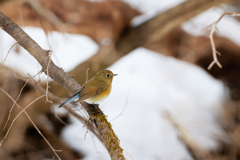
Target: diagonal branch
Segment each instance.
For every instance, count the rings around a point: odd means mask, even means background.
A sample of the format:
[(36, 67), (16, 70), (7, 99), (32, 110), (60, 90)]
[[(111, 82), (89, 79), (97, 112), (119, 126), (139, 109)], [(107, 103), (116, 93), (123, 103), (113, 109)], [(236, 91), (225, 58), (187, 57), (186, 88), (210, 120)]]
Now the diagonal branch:
[[(0, 27), (6, 32), (10, 35), (25, 49), (39, 62), (42, 67), (42, 71), (46, 72), (47, 67), (48, 69), (48, 73), (49, 77), (50, 77), (61, 85), (65, 87), (66, 89), (72, 93), (75, 93), (81, 89), (80, 85), (70, 76), (60, 68), (51, 61), (49, 63), (49, 51), (43, 49), (33, 40), (16, 24), (1, 12), (0, 13)], [(103, 139), (104, 144), (108, 151), (112, 159), (117, 159), (121, 160), (125, 159), (123, 155), (123, 151), (120, 145), (119, 139), (117, 137), (111, 127), (111, 124), (107, 120), (105, 115), (86, 103), (85, 102), (81, 102), (82, 105), (88, 113), (90, 117), (95, 123), (96, 127)]]
[(203, 11), (208, 9), (214, 6), (218, 5), (222, 3), (226, 3), (239, 2), (239, 0), (218, 0), (220, 1), (213, 0), (202, 0), (194, 1), (189, 0), (182, 3), (162, 13), (157, 15), (151, 19), (140, 25), (134, 28), (131, 28), (127, 34), (116, 43), (116, 45), (117, 51), (123, 54), (129, 53), (131, 51), (140, 46), (147, 46), (145, 45), (150, 44), (153, 42), (159, 42), (164, 39), (166, 35), (170, 33), (174, 30), (178, 28), (184, 22), (203, 12)]
[[(42, 67), (42, 69), (46, 74), (47, 65), (48, 67), (49, 57), (49, 52), (48, 50), (44, 50), (30, 37), (16, 24), (1, 12), (0, 13), (0, 27), (6, 32), (10, 35), (26, 50), (37, 60)], [(70, 91), (74, 93), (78, 91), (80, 89), (80, 85), (72, 78), (65, 72), (57, 66), (51, 61), (50, 60), (49, 67), (49, 76)]]
[[(23, 77), (22, 75), (15, 71), (5, 66), (1, 66), (1, 70), (5, 70), (3, 71), (8, 73), (6, 74), (11, 74), (18, 79), (26, 83), (40, 92), (44, 94), (46, 93), (46, 89), (44, 88), (38, 83), (29, 75), (29, 77)], [(67, 110), (70, 114), (76, 118), (84, 124), (86, 124), (88, 121), (88, 119), (84, 117), (79, 114), (73, 109), (67, 105), (66, 106)], [(103, 142), (102, 138), (96, 130), (93, 124), (92, 123), (88, 123), (86, 126), (88, 130), (89, 130), (102, 142)], [(62, 100), (58, 97), (53, 94), (49, 91), (48, 90), (48, 94), (49, 98), (57, 103), (62, 103)], [(63, 124), (64, 122), (60, 119), (61, 118), (56, 115), (56, 118), (60, 120)], [(14, 100), (17, 101), (17, 100), (18, 99)], [(10, 96), (9, 98), (11, 98)], [(22, 88), (23, 90), (23, 87)]]
[[(166, 11), (157, 15), (151, 19), (140, 25), (135, 27), (131, 27), (123, 33), (124, 34), (115, 41), (117, 42), (113, 42), (108, 46), (101, 46), (97, 54), (94, 55), (88, 59), (84, 62), (80, 64), (73, 70), (68, 74), (75, 75), (75, 79), (77, 79), (80, 84), (83, 84), (85, 80), (81, 75), (85, 72), (87, 68), (91, 67), (91, 70), (89, 70), (89, 76), (91, 77), (95, 75), (98, 71), (108, 67), (130, 52), (138, 47), (142, 47), (151, 48), (151, 44), (158, 42), (159, 47), (164, 47), (162, 42), (165, 41), (166, 36), (181, 26), (181, 24), (208, 9), (214, 6), (220, 5), (222, 3), (227, 3), (240, 2), (240, 0), (218, 0), (220, 1), (212, 0), (189, 0)], [(51, 88), (57, 88), (53, 84)], [(93, 67), (98, 68), (97, 70)], [(98, 63), (95, 61), (98, 60)]]

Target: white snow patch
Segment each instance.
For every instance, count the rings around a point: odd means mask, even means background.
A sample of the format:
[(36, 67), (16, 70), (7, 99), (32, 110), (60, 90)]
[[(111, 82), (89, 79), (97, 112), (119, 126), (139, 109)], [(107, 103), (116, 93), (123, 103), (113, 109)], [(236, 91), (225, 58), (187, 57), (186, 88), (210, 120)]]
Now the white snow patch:
[[(192, 159), (184, 145), (178, 138), (176, 130), (166, 118), (163, 117), (164, 113), (169, 112), (176, 122), (183, 126), (192, 137), (195, 143), (204, 150), (216, 149), (218, 145), (216, 138), (224, 136), (224, 133), (217, 122), (224, 98), (224, 87), (222, 83), (209, 75), (202, 69), (194, 65), (180, 61), (174, 58), (161, 55), (143, 48), (138, 48), (127, 55), (118, 61), (112, 66), (108, 68), (119, 75), (114, 77), (112, 91), (110, 95), (100, 106), (112, 124), (115, 132), (121, 141), (121, 145), (125, 152), (126, 159), (131, 159), (130, 156), (134, 159), (142, 160), (149, 159), (169, 159), (174, 160), (187, 159)], [(84, 137), (86, 130), (82, 128), (83, 125), (74, 121), (73, 125), (68, 126), (63, 133), (63, 137), (70, 145), (79, 150), (83, 150), (87, 155), (86, 159), (109, 159), (109, 156), (104, 147), (98, 140), (95, 140), (95, 144), (99, 153), (95, 150), (92, 138), (89, 133), (84, 141)], [(123, 111), (123, 112), (116, 120), (115, 118)]]
[[(24, 31), (44, 49), (53, 51), (52, 56), (52, 60), (57, 66), (61, 67), (66, 71), (70, 71), (78, 65), (93, 55), (98, 51), (98, 46), (93, 40), (86, 36), (82, 35), (71, 34), (55, 32), (49, 32), (48, 39), (44, 33), (43, 29), (30, 27), (24, 27)], [(26, 75), (28, 72), (32, 76), (38, 73), (41, 69), (41, 67), (34, 57), (31, 56), (26, 50), (19, 46), (19, 54), (16, 50), (16, 45), (10, 52), (4, 64), (4, 65), (8, 66), (13, 69)], [(0, 30), (0, 44), (1, 42), (0, 51), (0, 62), (2, 63), (11, 47), (16, 41), (12, 37), (2, 30)], [(46, 74), (41, 74), (39, 78), (46, 81)]]

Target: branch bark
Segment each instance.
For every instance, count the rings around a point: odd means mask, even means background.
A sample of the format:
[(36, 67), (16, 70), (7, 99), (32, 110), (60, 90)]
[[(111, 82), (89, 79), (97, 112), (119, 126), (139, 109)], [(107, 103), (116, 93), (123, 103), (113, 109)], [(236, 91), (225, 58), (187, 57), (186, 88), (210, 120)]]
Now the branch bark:
[[(66, 89), (72, 93), (76, 93), (81, 87), (75, 80), (52, 62), (49, 56), (49, 52), (48, 50), (44, 50), (33, 40), (16, 24), (1, 12), (0, 13), (0, 27), (11, 36), (25, 49), (39, 62), (42, 67), (42, 70), (46, 75), (47, 73), (46, 69), (48, 69), (48, 74), (52, 79), (56, 81), (61, 85), (65, 87)], [(95, 123), (98, 130), (104, 141), (104, 145), (105, 145), (112, 159), (125, 159), (123, 155), (123, 151), (121, 147), (120, 146), (119, 141), (117, 137), (113, 131), (105, 116), (103, 113), (99, 113), (96, 109), (88, 109), (93, 107), (84, 102), (80, 102), (88, 113), (90, 117)], [(108, 136), (109, 134), (105, 136), (106, 130), (107, 131), (111, 132), (111, 136)], [(112, 142), (116, 142), (115, 145), (108, 144)], [(114, 145), (114, 148), (110, 148), (113, 147)], [(49, 62), (50, 59), (50, 64)], [(111, 140), (108, 139), (113, 139)]]
[(217, 21), (216, 21), (211, 25), (208, 27), (212, 26), (212, 28), (209, 34), (209, 37), (212, 48), (213, 60), (208, 67), (208, 70), (210, 70), (214, 64), (217, 64), (219, 68), (222, 68), (222, 66), (218, 60), (217, 55), (217, 54), (221, 55), (221, 53), (216, 50), (215, 44), (213, 39), (213, 35), (216, 30), (217, 30), (217, 26), (216, 28), (217, 25), (220, 21), (225, 15), (234, 16), (240, 16), (240, 13), (239, 12), (235, 12), (231, 13), (226, 12), (222, 14)]
[[(10, 35), (26, 50), (39, 62), (42, 67), (42, 71), (46, 72), (49, 60), (49, 52), (48, 50), (44, 50), (32, 39), (16, 24), (1, 12), (0, 13), (0, 27), (6, 32)], [(49, 65), (49, 76), (67, 89), (68, 89), (73, 92), (77, 92), (81, 87), (80, 86), (77, 82), (61, 69), (57, 66), (51, 61)]]

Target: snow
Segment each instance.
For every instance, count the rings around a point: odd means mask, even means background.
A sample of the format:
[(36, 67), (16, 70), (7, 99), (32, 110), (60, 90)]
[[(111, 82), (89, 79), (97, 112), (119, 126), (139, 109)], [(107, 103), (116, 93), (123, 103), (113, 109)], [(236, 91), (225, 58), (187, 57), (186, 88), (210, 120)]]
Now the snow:
[[(179, 139), (176, 128), (164, 116), (167, 111), (179, 125), (183, 126), (192, 138), (192, 139), (202, 150), (212, 150), (218, 148), (217, 138), (221, 137), (225, 139), (225, 134), (218, 123), (223, 101), (225, 100), (225, 89), (223, 84), (209, 75), (202, 69), (194, 65), (180, 61), (171, 57), (167, 57), (143, 48), (137, 48), (108, 68), (119, 75), (114, 78), (112, 92), (108, 98), (99, 105), (107, 116), (120, 140), (126, 158), (139, 160), (154, 159), (188, 160), (192, 159), (185, 146)], [(42, 29), (29, 27), (23, 28), (43, 49), (51, 49), (53, 52), (52, 58), (55, 64), (67, 71), (69, 71), (96, 53), (98, 49), (97, 44), (87, 36), (55, 32), (51, 32), (47, 38)], [(62, 133), (62, 137), (66, 143), (75, 149), (84, 153), (86, 160), (105, 160), (110, 158), (104, 146), (90, 132), (86, 134), (86, 130), (80, 122), (73, 117), (72, 118), (73, 123), (66, 127)], [(145, 22), (144, 16), (148, 18), (166, 10), (185, 1), (181, 0), (161, 1), (161, 6), (159, 1), (155, 0), (132, 0), (126, 1), (134, 7), (144, 12), (143, 16), (135, 18), (132, 23), (135, 26)], [(10, 52), (7, 59), (4, 64), (24, 74), (29, 73), (33, 75), (39, 72), (41, 68), (36, 60), (23, 49), (20, 46), (20, 52), (16, 53), (16, 45)], [(222, 10), (216, 9), (210, 9), (205, 12), (183, 24), (182, 28), (186, 31), (197, 36), (209, 34), (201, 31), (220, 17)], [(219, 34), (232, 39), (235, 43), (239, 44), (239, 24), (226, 16), (218, 25)], [(8, 51), (16, 41), (0, 29), (0, 62), (2, 62), (6, 56)], [(40, 77), (43, 81), (45, 77), (42, 73)], [(78, 113), (85, 115), (81, 109)], [(61, 111), (64, 109), (55, 109)]]
[[(141, 24), (145, 22), (158, 14), (159, 14), (165, 11), (186, 1), (187, 0), (171, 0), (167, 1), (151, 0), (122, 0), (129, 4), (134, 8), (137, 9), (143, 13), (143, 14), (138, 16), (133, 19), (131, 23), (133, 27)], [(206, 27), (207, 27), (213, 23), (223, 14), (225, 10), (229, 9), (230, 8), (226, 5), (222, 5), (218, 8), (214, 7), (207, 10), (196, 16), (190, 20), (182, 24), (182, 29), (187, 32), (193, 35), (197, 36), (201, 36), (203, 35), (208, 36), (210, 31), (211, 27), (206, 29)], [(236, 36), (240, 34), (240, 27), (239, 23), (228, 16), (226, 16), (218, 23), (217, 28), (219, 32), (215, 32), (220, 36), (226, 37), (233, 41), (237, 44), (240, 45), (240, 41), (239, 40), (240, 36)]]
[(134, 18), (131, 23), (133, 27), (134, 26), (137, 26), (145, 22), (150, 19), (156, 15), (161, 13), (187, 0), (170, 0), (166, 1), (152, 0), (147, 0), (149, 1), (143, 0), (122, 0), (129, 4), (134, 8), (142, 12), (142, 14)]
[[(169, 112), (176, 122), (183, 126), (191, 136), (196, 144), (204, 150), (209, 150), (214, 149), (218, 146), (217, 141), (214, 137), (223, 137), (224, 133), (217, 122), (224, 98), (224, 87), (222, 83), (209, 75), (202, 69), (196, 66), (178, 60), (170, 57), (166, 57), (157, 53), (148, 50), (144, 48), (138, 48), (127, 55), (118, 61), (112, 66), (108, 68), (119, 75), (114, 77), (112, 93), (105, 101), (100, 104), (101, 108), (108, 117), (108, 119), (112, 124), (115, 132), (121, 141), (121, 145), (125, 152), (126, 159), (136, 159), (140, 160), (149, 159), (170, 159), (174, 160), (185, 159), (192, 159), (183, 143), (179, 140), (176, 130), (169, 121), (164, 116), (165, 112)], [(64, 140), (76, 149), (80, 151), (84, 150), (87, 155), (86, 159), (109, 159), (109, 156), (102, 144), (95, 138), (95, 145), (89, 132), (85, 140), (83, 139), (87, 130), (82, 128), (83, 124), (80, 124), (74, 120), (73, 124), (65, 128), (62, 136)]]
[[(24, 27), (24, 31), (44, 49), (51, 50), (53, 51), (52, 55), (52, 59), (55, 64), (62, 68), (67, 72), (74, 68), (80, 63), (84, 61), (96, 53), (98, 49), (98, 45), (94, 41), (88, 37), (83, 35), (69, 34), (66, 33), (50, 32), (47, 38), (42, 28)], [(41, 69), (40, 65), (38, 63), (26, 50), (19, 46), (19, 54), (16, 50), (16, 45), (10, 52), (4, 64), (17, 71), (22, 73), (26, 75), (28, 72), (32, 76), (36, 75)], [(2, 30), (0, 30), (0, 62), (2, 63), (7, 55), (9, 50), (16, 41), (5, 32)], [(41, 74), (40, 76), (36, 77), (36, 79), (40, 78), (42, 81), (46, 80), (45, 74)]]

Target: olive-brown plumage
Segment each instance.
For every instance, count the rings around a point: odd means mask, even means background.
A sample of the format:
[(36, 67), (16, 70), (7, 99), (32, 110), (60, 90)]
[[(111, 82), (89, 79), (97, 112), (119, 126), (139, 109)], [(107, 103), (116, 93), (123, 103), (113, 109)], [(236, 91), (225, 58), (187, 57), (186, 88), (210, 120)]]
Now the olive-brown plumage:
[(111, 92), (112, 84), (113, 77), (117, 75), (118, 74), (114, 74), (110, 71), (108, 70), (104, 70), (99, 72), (93, 77), (84, 84), (79, 92), (74, 95), (69, 99), (65, 102), (60, 105), (59, 107), (61, 107), (66, 104), (74, 100), (78, 102), (83, 101), (91, 102), (96, 104), (96, 103), (100, 102), (109, 96), (110, 92)]

